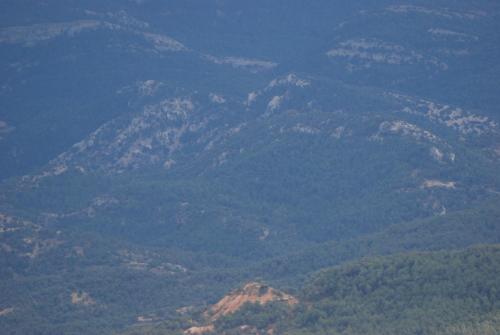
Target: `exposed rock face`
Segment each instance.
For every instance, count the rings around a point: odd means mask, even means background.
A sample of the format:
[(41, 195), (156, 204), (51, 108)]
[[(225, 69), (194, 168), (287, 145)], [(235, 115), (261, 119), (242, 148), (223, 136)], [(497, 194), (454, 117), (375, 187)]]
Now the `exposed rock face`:
[(235, 312), (241, 308), (246, 303), (255, 303), (264, 304), (275, 301), (283, 302), (289, 305), (294, 305), (298, 303), (298, 300), (294, 297), (265, 285), (256, 282), (252, 282), (247, 284), (242, 288), (235, 291), (226, 296), (216, 304), (211, 307), (209, 311), (207, 311), (207, 315), (210, 315), (210, 320), (214, 321), (221, 317)]
[(41, 42), (52, 40), (63, 36), (71, 38), (82, 33), (101, 29), (111, 31), (119, 31), (142, 37), (146, 41), (158, 52), (170, 52), (187, 51), (187, 48), (180, 42), (168, 36), (156, 34), (141, 30), (131, 29), (126, 25), (122, 25), (100, 20), (79, 20), (67, 22), (38, 24), (26, 26), (16, 26), (0, 29), (0, 44), (20, 44), (26, 47), (32, 47)]
[(204, 334), (214, 331), (213, 323), (220, 318), (238, 311), (244, 304), (248, 303), (259, 304), (263, 305), (272, 302), (281, 302), (293, 306), (297, 304), (298, 300), (292, 296), (263, 284), (255, 282), (250, 282), (243, 287), (234, 291), (222, 298), (219, 302), (212, 306), (205, 312), (205, 316), (210, 322), (208, 325), (191, 327), (185, 331), (185, 334), (192, 335)]
[(254, 59), (250, 59), (238, 57), (217, 57), (209, 55), (205, 55), (205, 59), (213, 63), (220, 65), (225, 65), (223, 64), (229, 65), (235, 68), (246, 70), (255, 73), (270, 70), (276, 67), (278, 64), (274, 62), (270, 61)]
[(447, 9), (440, 9), (425, 7), (410, 5), (391, 5), (385, 9), (390, 12), (401, 14), (414, 13), (424, 15), (434, 16), (442, 18), (451, 19), (473, 20), (478, 19), (487, 15), (484, 11), (455, 11)]
[[(20, 43), (28, 46), (32, 46), (41, 41), (51, 40), (62, 35), (71, 37), (84, 31), (95, 30), (105, 25), (105, 24), (95, 20), (78, 20), (80, 21), (44, 24), (37, 24), (29, 26), (20, 26), (4, 28), (0, 32), (0, 43), (4, 43), (13, 44)], [(116, 28), (111, 25), (107, 23), (107, 27), (112, 28)]]
[(452, 181), (429, 180), (428, 180), (425, 180), (423, 184), (422, 183), (422, 187), (427, 188), (438, 188), (455, 189), (456, 187), (456, 182)]
[(81, 142), (75, 144), (72, 150), (62, 154), (51, 163), (52, 168), (61, 166), (74, 165), (76, 161), (87, 170), (92, 170), (96, 165), (109, 171), (119, 171), (129, 168), (135, 168), (165, 160), (181, 146), (180, 137), (189, 130), (188, 115), (194, 107), (190, 99), (177, 98), (163, 101), (156, 105), (150, 105), (145, 107), (142, 113), (134, 116), (122, 124), (119, 120), (115, 120), (102, 126)]
[(434, 58), (427, 58), (423, 55), (413, 50), (407, 50), (402, 46), (378, 40), (355, 39), (342, 42), (336, 47), (327, 52), (327, 56), (334, 58), (340, 57), (361, 62), (365, 67), (375, 63), (379, 63), (391, 65), (412, 64), (420, 63), (429, 64), (444, 69), (448, 68), (445, 64)]
[(76, 292), (72, 292), (71, 295), (71, 300), (72, 304), (76, 305), (80, 305), (87, 306), (94, 305), (95, 303), (94, 299), (86, 292), (80, 292), (82, 293)]
[(185, 331), (185, 334), (192, 335), (198, 335), (208, 333), (213, 331), (214, 330), (214, 326), (212, 325), (208, 325), (210, 326), (192, 327)]
[(498, 133), (498, 124), (494, 121), (483, 115), (478, 115), (460, 108), (438, 103), (428, 100), (398, 94), (390, 93), (390, 96), (404, 105), (402, 111), (406, 113), (424, 117), (434, 123), (439, 124), (452, 129), (461, 135), (466, 136), (474, 135), (479, 136), (485, 134)]
[(391, 121), (392, 122), (386, 121), (382, 122), (379, 127), (379, 132), (375, 136), (376, 139), (379, 139), (384, 133), (395, 134), (399, 134), (403, 136), (413, 138), (418, 141), (426, 141), (432, 143), (440, 143), (443, 141), (435, 135), (430, 132), (419, 127), (413, 124), (401, 120)]

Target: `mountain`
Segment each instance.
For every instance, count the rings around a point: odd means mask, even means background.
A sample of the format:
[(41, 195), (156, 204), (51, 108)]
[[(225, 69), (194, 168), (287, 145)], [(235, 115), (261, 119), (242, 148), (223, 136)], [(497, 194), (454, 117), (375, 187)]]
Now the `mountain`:
[[(476, 247), (465, 251), (399, 254), (385, 257), (368, 258), (321, 271), (313, 276), (299, 293), (300, 301), (294, 300), (293, 304), (288, 301), (250, 301), (215, 320), (215, 325), (188, 328), (184, 334), (401, 334), (469, 334), (474, 333), (495, 334), (499, 326), (498, 284), (499, 258), (499, 246)], [(160, 324), (153, 326), (145, 326), (132, 329), (126, 334), (181, 334), (182, 330), (168, 329), (176, 323)], [(238, 297), (236, 292), (225, 297), (211, 310)], [(240, 291), (240, 298), (249, 287), (257, 285), (251, 282)], [(271, 289), (261, 285), (267, 293)]]
[[(499, 218), (500, 171), (500, 117), (498, 113), (499, 5), (489, 1), (424, 1), (404, 2), (363, 0), (352, 4), (345, 1), (177, 1), (140, 0), (116, 1), (5, 1), (0, 7), (0, 218), (0, 326), (11, 334), (108, 334), (145, 324), (179, 321), (178, 309), (200, 314), (227, 292), (248, 282), (263, 282), (294, 296), (315, 271), (365, 258), (413, 252), (454, 252), (477, 244), (500, 244)], [(359, 320), (351, 326), (359, 330), (366, 325)]]

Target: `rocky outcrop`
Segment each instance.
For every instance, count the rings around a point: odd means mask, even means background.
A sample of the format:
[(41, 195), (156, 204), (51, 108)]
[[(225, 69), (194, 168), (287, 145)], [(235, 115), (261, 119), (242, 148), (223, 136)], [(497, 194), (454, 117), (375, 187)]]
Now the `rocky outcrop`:
[(194, 326), (186, 330), (184, 334), (193, 335), (205, 334), (215, 331), (214, 324), (219, 318), (236, 312), (246, 304), (249, 303), (263, 305), (272, 302), (280, 302), (292, 306), (298, 304), (298, 300), (292, 296), (268, 286), (257, 282), (251, 282), (238, 289), (230, 293), (224, 297), (218, 302), (209, 308), (204, 314), (208, 324), (201, 326)]
[(235, 291), (226, 296), (208, 310), (207, 314), (212, 322), (223, 316), (234, 313), (247, 303), (255, 303), (264, 304), (276, 301), (285, 303), (289, 305), (294, 305), (298, 303), (298, 300), (292, 296), (270, 287), (256, 282), (252, 282), (247, 284), (242, 288)]

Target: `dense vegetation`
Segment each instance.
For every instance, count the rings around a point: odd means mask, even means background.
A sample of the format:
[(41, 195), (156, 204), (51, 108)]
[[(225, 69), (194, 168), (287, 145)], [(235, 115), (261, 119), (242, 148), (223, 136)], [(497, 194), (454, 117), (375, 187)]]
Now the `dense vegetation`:
[[(279, 303), (260, 304), (246, 304), (239, 311), (216, 320), (214, 334), (264, 334), (272, 328), (275, 334), (343, 334), (347, 335), (364, 334), (392, 334), (409, 335), (430, 334), (461, 335), (478, 334), (497, 335), (500, 325), (500, 245), (476, 247), (462, 251), (423, 253), (408, 253), (382, 257), (369, 258), (328, 269), (315, 274), (298, 294), (302, 303), (292, 308)], [(180, 319), (176, 322), (163, 323), (155, 326), (131, 328), (126, 334), (177, 334), (190, 325)]]
[[(36, 259), (28, 259), (9, 252), (1, 260), (1, 289), (4, 307), (16, 306), (18, 312), (2, 317), (2, 324), (14, 334), (32, 334), (33, 328), (42, 333), (61, 334), (97, 334), (137, 323), (137, 316), (151, 318), (155, 322), (171, 319), (178, 323), (177, 308), (194, 305), (201, 309), (208, 303), (213, 303), (231, 289), (247, 281), (259, 278), (295, 294), (312, 273), (326, 267), (340, 264), (364, 257), (422, 250), (451, 250), (481, 243), (500, 243), (499, 221), (500, 211), (497, 200), (490, 200), (470, 209), (450, 213), (446, 215), (390, 226), (376, 233), (346, 240), (309, 245), (298, 251), (279, 250), (279, 244), (260, 242), (263, 247), (258, 254), (247, 254), (244, 250), (247, 239), (234, 240), (235, 230), (214, 230), (210, 228), (218, 224), (216, 215), (206, 225), (196, 236), (202, 236), (207, 244), (203, 249), (193, 248), (162, 247), (160, 241), (182, 239), (190, 236), (177, 229), (159, 239), (141, 237), (142, 232), (136, 231), (136, 239), (127, 240), (124, 236), (131, 236), (130, 231), (124, 230), (122, 234), (114, 221), (104, 221), (98, 216), (89, 219), (86, 215), (72, 217), (61, 222), (55, 222), (50, 231), (39, 237), (44, 240), (64, 242), (43, 250)], [(72, 292), (87, 292), (96, 303), (88, 306), (72, 304), (71, 297)], [(17, 246), (16, 235), (10, 235), (10, 246), (24, 248), (24, 236), (21, 232)], [(233, 248), (242, 252), (220, 253), (223, 239), (229, 243), (223, 248)], [(212, 198), (211, 202), (197, 202), (204, 208), (218, 208)], [(180, 213), (189, 221), (192, 208)], [(148, 245), (136, 244), (139, 239), (150, 241)], [(110, 207), (109, 212), (118, 217), (123, 216)], [(286, 319), (283, 315), (271, 316), (272, 320)], [(268, 320), (266, 316), (255, 315), (256, 320)], [(122, 206), (122, 210), (133, 214), (133, 209), (128, 210)], [(180, 263), (187, 271), (177, 268)], [(80, 247), (85, 254), (77, 254)]]
[[(251, 305), (216, 322), (217, 331), (236, 334), (244, 323), (262, 331), (272, 325), (277, 332), (358, 334), (368, 330), (384, 334), (487, 333), (499, 323), (492, 275), (496, 246), (454, 253), (477, 244), (500, 244), (500, 128), (498, 78), (500, 4), (487, 0), (422, 0), (412, 7), (393, 0), (272, 0), (107, 0), (0, 0), (0, 274), (0, 333), (26, 335), (109, 334), (126, 329), (130, 334), (180, 332), (202, 317), (202, 311), (232, 289), (248, 281), (262, 281), (299, 297), (303, 304), (292, 310), (278, 304)], [(458, 274), (471, 286), (461, 286), (451, 277)], [(337, 268), (323, 272), (310, 281), (313, 273), (329, 267)], [(479, 255), (476, 263), (466, 255)]]
[(343, 241), (328, 242), (301, 250), (287, 255), (267, 260), (257, 266), (253, 271), (267, 278), (280, 281), (282, 285), (301, 282), (307, 278), (309, 273), (327, 267), (367, 256), (384, 255), (401, 252), (425, 250), (431, 251), (462, 248), (481, 243), (499, 243), (500, 229), (498, 222), (500, 215), (500, 208), (496, 199), (481, 204), (474, 208), (450, 213), (446, 215), (412, 221), (407, 223), (390, 226), (383, 230), (373, 234)]
[(500, 248), (496, 246), (487, 246), (470, 249), (462, 252), (445, 252), (430, 254), (411, 254), (369, 259), (324, 271), (317, 276), (305, 289), (305, 300), (313, 302), (314, 307), (303, 314), (301, 327), (307, 329), (308, 333), (329, 334), (434, 334), (449, 333), (455, 327), (465, 324), (471, 326), (484, 325), (483, 331), (498, 329), (500, 312)]

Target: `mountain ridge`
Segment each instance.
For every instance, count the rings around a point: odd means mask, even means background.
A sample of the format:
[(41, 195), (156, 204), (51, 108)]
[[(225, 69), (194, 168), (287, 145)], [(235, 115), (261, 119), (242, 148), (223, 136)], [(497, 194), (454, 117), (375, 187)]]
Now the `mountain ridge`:
[[(0, 234), (0, 326), (11, 334), (107, 334), (161, 324), (172, 331), (210, 323), (189, 324), (233, 289), (250, 282), (266, 283), (304, 302), (301, 289), (311, 275), (327, 267), (361, 266), (371, 273), (379, 255), (387, 262), (399, 262), (407, 252), (433, 252), (416, 258), (440, 257), (478, 244), (500, 244), (498, 197), (500, 193), (500, 117), (498, 113), (499, 5), (486, 0), (476, 2), (420, 0), (410, 4), (391, 1), (266, 1), (172, 0), (111, 1), (81, 0), (42, 2), (4, 0), (0, 6)], [(264, 305), (249, 305), (226, 317), (228, 333), (278, 332), (281, 321), (298, 312), (328, 329), (329, 321), (365, 332), (370, 318), (354, 321), (356, 312), (319, 301), (312, 314), (271, 301)], [(486, 329), (497, 320), (487, 313), (470, 322), (455, 323), (445, 330)], [(346, 312), (341, 321), (329, 316), (329, 307)], [(412, 335), (424, 332), (411, 322)], [(312, 331), (290, 324), (296, 333)], [(384, 325), (392, 327), (398, 322), (385, 318)], [(216, 331), (225, 322), (212, 322)], [(356, 292), (347, 280), (345, 289)], [(369, 263), (356, 263), (369, 256)]]

